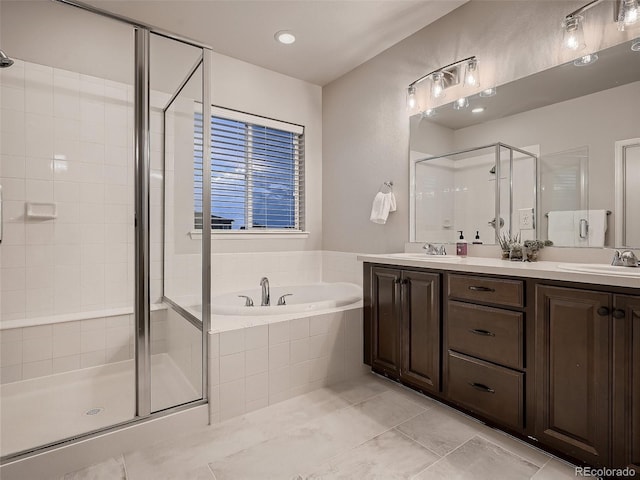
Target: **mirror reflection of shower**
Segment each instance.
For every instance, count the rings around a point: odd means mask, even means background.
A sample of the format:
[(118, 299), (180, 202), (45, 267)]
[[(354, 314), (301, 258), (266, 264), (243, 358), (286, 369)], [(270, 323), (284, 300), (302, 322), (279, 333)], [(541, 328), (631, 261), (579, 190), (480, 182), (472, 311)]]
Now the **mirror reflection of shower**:
[(13, 60), (6, 55), (4, 51), (0, 50), (0, 68), (7, 68), (13, 65), (14, 64), (14, 60)]

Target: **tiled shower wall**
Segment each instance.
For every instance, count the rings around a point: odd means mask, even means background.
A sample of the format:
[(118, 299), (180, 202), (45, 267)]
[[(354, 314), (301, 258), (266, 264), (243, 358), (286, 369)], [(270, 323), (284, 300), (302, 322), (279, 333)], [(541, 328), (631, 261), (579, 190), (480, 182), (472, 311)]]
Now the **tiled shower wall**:
[[(13, 66), (0, 72), (2, 106), (0, 127), (1, 181), (4, 192), (4, 232), (1, 261), (2, 319), (7, 320), (126, 306), (132, 304), (133, 280), (133, 189), (131, 89), (128, 85), (33, 63), (17, 60)], [(58, 212), (55, 220), (26, 219), (25, 208), (27, 202), (55, 203)]]
[[(133, 314), (120, 315), (29, 327), (0, 330), (0, 383), (8, 383), (126, 360), (132, 359), (134, 352), (134, 325)], [(152, 354), (169, 352), (170, 346), (167, 310), (162, 309), (151, 312), (151, 350)]]

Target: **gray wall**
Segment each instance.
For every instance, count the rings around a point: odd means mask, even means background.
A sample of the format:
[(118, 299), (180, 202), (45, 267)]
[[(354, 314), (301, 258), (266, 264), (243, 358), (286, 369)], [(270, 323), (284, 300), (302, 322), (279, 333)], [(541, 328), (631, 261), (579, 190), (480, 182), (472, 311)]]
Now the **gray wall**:
[[(409, 235), (409, 170), (408, 166), (409, 116), (405, 106), (406, 90), (408, 84), (426, 73), (457, 60), (476, 54), (481, 63), (482, 88), (505, 83), (568, 61), (570, 57), (560, 47), (562, 36), (560, 23), (566, 14), (581, 6), (585, 2), (545, 1), (491, 1), (473, 0), (411, 36), (323, 88), (323, 249), (358, 252), (381, 252), (402, 251)], [(626, 41), (637, 35), (637, 29), (619, 33), (613, 20), (613, 2), (607, 1), (589, 10), (585, 27), (585, 37), (590, 48), (598, 50)], [(382, 182), (393, 179), (398, 208), (385, 225), (373, 224), (368, 220), (373, 197)]]

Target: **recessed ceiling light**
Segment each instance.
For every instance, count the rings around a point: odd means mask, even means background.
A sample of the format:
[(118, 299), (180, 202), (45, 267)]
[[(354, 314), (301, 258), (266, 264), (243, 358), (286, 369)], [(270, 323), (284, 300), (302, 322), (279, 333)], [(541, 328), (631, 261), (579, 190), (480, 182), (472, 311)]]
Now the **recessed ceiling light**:
[(274, 36), (275, 39), (280, 43), (287, 45), (293, 44), (294, 43), (296, 39), (294, 34), (289, 31), (283, 30), (282, 31), (278, 31)]
[(474, 113), (481, 113), (485, 111), (485, 108), (483, 107), (476, 107), (471, 110), (473, 114)]

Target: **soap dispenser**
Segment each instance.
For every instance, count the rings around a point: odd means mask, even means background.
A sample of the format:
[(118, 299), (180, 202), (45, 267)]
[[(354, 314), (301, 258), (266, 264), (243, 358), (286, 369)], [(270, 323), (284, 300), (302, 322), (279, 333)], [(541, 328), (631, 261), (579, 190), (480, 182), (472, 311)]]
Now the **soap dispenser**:
[(466, 256), (467, 254), (467, 242), (464, 238), (462, 229), (461, 231), (457, 231), (461, 234), (456, 244), (456, 255), (462, 256)]
[(480, 240), (479, 231), (476, 231), (476, 233), (474, 241), (471, 243), (476, 244), (480, 244), (484, 243)]

